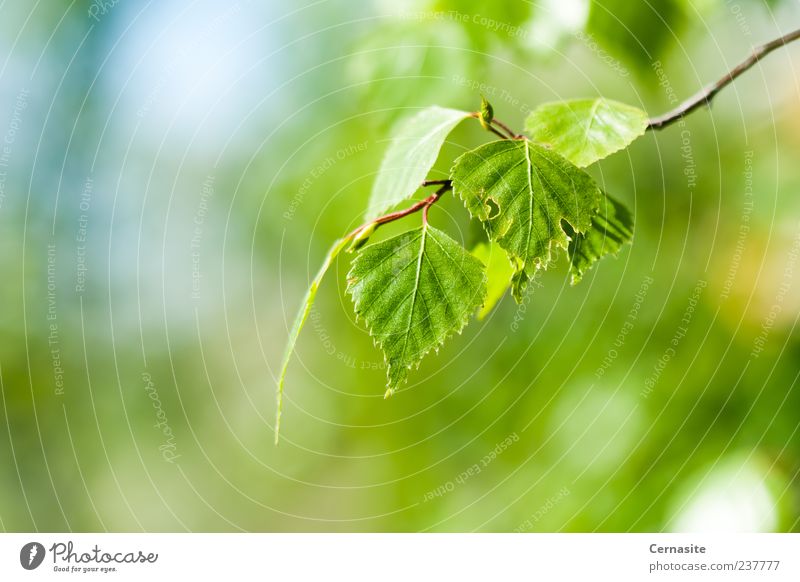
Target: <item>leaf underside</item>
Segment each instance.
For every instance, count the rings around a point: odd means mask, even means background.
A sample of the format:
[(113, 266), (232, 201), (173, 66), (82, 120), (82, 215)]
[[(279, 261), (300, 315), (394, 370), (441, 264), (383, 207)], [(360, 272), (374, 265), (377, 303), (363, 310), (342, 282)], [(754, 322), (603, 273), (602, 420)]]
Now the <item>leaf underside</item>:
[(603, 204), (597, 214), (593, 217), (592, 228), (585, 233), (572, 233), (568, 251), (570, 259), (571, 285), (577, 284), (588, 269), (592, 267), (594, 263), (609, 254), (616, 255), (624, 244), (628, 243), (632, 240), (633, 232), (633, 219), (631, 214), (625, 206), (606, 194)]
[(623, 149), (644, 133), (648, 124), (648, 116), (643, 110), (611, 100), (600, 98), (547, 103), (540, 106), (529, 115), (526, 121), (526, 129), (531, 140), (538, 143), (546, 144), (579, 167), (585, 167), (613, 153)]
[(409, 198), (419, 189), (420, 185), (428, 176), (448, 135), (456, 125), (469, 116), (468, 112), (433, 106), (425, 109), (410, 117), (403, 120), (394, 128), (392, 140), (384, 156), (373, 186), (366, 214), (368, 220), (376, 218), (391, 208)]
[(277, 397), (277, 404), (274, 435), (276, 445), (279, 437), (285, 376), (300, 333), (309, 315), (316, 297), (317, 291), (323, 277), (335, 258), (350, 241), (346, 237), (337, 241), (330, 249), (321, 267), (309, 287), (303, 300), (301, 309), (296, 317), (291, 330), (282, 363), (280, 375), (278, 380)]
[(589, 229), (602, 199), (602, 193), (592, 179), (584, 172), (556, 153), (527, 140), (504, 140), (492, 142), (464, 154), (457, 159), (451, 173), (454, 191), (464, 202), (471, 215), (481, 220), (491, 240), (495, 241), (508, 253), (514, 264), (515, 272), (512, 282), (512, 291), (517, 301), (521, 301), (528, 282), (538, 269), (546, 268), (553, 260), (555, 248), (567, 249), (569, 240), (563, 223), (567, 223), (573, 233), (583, 233)]
[(486, 294), (484, 265), (442, 231), (426, 225), (384, 241), (364, 247), (354, 259), (348, 277), (348, 291), (352, 296), (357, 316), (363, 317), (374, 340), (383, 350), (387, 364), (388, 396), (407, 378), (409, 368), (420, 361), (431, 349), (437, 349), (454, 332), (461, 332), (470, 317), (483, 302)]

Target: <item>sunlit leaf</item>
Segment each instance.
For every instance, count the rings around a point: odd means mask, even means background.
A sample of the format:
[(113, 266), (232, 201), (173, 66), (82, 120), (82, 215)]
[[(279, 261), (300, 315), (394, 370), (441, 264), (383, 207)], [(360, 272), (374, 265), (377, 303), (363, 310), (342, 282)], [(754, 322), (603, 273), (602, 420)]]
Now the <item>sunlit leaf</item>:
[(606, 195), (599, 211), (593, 218), (591, 228), (583, 234), (575, 233), (570, 234), (572, 239), (568, 249), (570, 260), (571, 284), (578, 283), (587, 270), (592, 267), (594, 263), (603, 257), (610, 254), (616, 255), (624, 244), (632, 241), (633, 231), (633, 218), (627, 208), (621, 203)]
[(350, 242), (346, 237), (337, 241), (330, 249), (321, 267), (309, 287), (301, 304), (301, 309), (296, 318), (290, 333), (278, 381), (277, 396), (277, 405), (274, 435), (276, 445), (279, 438), (285, 376), (299, 335), (308, 317), (314, 302), (320, 284), (323, 277), (333, 261), (345, 246)]
[(614, 101), (601, 98), (546, 103), (536, 108), (526, 119), (526, 129), (531, 140), (547, 145), (579, 167), (585, 167), (609, 155), (626, 147), (645, 132), (648, 122), (648, 116), (643, 110)]
[(432, 349), (437, 349), (453, 332), (460, 332), (486, 295), (485, 270), (483, 264), (443, 232), (429, 226), (424, 226), (387, 240), (364, 247), (354, 259), (348, 278), (348, 290), (354, 302), (356, 314), (364, 319), (373, 338), (383, 351), (387, 362), (388, 396), (407, 378), (408, 369)]
[(437, 158), (440, 150), (447, 136), (458, 123), (469, 116), (467, 112), (435, 106), (425, 109), (400, 122), (393, 132), (391, 142), (382, 162), (372, 189), (367, 212), (367, 219), (376, 218), (387, 210), (412, 196), (427, 177)]
[(488, 315), (510, 287), (514, 270), (506, 252), (495, 243), (491, 242), (481, 242), (472, 249), (472, 254), (486, 265), (487, 283), (487, 293), (485, 302), (478, 312), (477, 319), (482, 320)]
[(451, 173), (454, 191), (464, 202), (472, 215), (481, 220), (490, 238), (507, 251), (515, 264), (512, 292), (517, 300), (521, 302), (525, 287), (537, 269), (546, 268), (553, 259), (555, 248), (567, 249), (569, 241), (562, 222), (568, 223), (574, 232), (584, 232), (590, 228), (592, 219), (603, 196), (594, 181), (584, 172), (556, 153), (526, 140), (504, 140), (490, 143), (464, 154), (457, 159)]

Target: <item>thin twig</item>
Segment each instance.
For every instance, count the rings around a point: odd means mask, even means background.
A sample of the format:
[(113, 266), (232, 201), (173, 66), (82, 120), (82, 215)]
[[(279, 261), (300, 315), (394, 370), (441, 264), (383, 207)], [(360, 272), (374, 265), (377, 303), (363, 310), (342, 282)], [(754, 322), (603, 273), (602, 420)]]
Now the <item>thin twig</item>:
[(363, 224), (354, 230), (345, 237), (346, 240), (350, 240), (363, 230), (373, 225), (377, 228), (382, 225), (405, 217), (418, 211), (423, 210), (423, 217), (427, 222), (427, 209), (436, 202), (441, 196), (452, 188), (452, 184), (451, 180), (424, 181), (423, 185), (433, 184), (431, 183), (441, 184), (440, 188), (436, 190), (433, 194), (405, 209), (393, 212), (370, 221)]
[[(502, 139), (520, 139), (522, 136), (509, 128), (509, 126), (498, 120), (493, 118), (488, 126), (481, 120), (481, 124), (485, 129), (493, 133)], [(481, 118), (480, 112), (472, 112), (469, 116), (480, 120)], [(502, 129), (508, 134), (506, 135), (497, 130), (493, 125)]]
[(519, 139), (523, 136), (514, 132), (509, 126), (502, 122), (497, 119), (492, 119), (492, 124), (496, 125), (505, 131), (508, 135), (510, 139)]
[(774, 50), (800, 38), (800, 28), (779, 38), (755, 48), (751, 55), (719, 80), (700, 91), (670, 112), (650, 120), (647, 129), (655, 130), (663, 128), (678, 120), (697, 109), (705, 105), (710, 105), (711, 101), (716, 94), (742, 74), (752, 67), (760, 60)]
[(452, 182), (448, 180), (446, 184), (442, 185), (435, 193), (427, 198), (428, 201), (423, 208), (423, 222), (427, 227), (428, 221), (428, 211), (431, 206), (445, 193), (452, 188)]
[(493, 133), (502, 139), (505, 140), (510, 138), (499, 131), (494, 127), (490, 125), (486, 127), (487, 130)]

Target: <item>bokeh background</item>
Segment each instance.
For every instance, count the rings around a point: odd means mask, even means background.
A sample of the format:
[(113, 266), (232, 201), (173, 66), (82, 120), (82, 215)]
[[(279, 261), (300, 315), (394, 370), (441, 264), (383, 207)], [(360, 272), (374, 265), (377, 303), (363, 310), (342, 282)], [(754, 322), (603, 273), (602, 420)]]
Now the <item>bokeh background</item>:
[[(497, 117), (521, 130), (526, 112), (545, 101), (602, 95), (662, 113), (742, 60), (754, 46), (800, 26), (800, 4), (794, 0), (610, 0), (462, 1), (164, 2), (116, 0), (28, 2), (0, 2), (0, 528), (9, 531), (709, 531), (797, 531), (800, 527), (800, 334), (800, 44), (775, 52), (681, 125), (650, 133), (589, 171), (636, 214), (635, 244), (599, 264), (577, 287), (569, 286), (565, 262), (543, 275), (522, 307), (506, 296), (492, 314), (425, 359), (401, 391), (385, 402), (383, 361), (343, 293), (349, 257), (340, 257), (327, 276), (289, 369), (281, 444), (272, 445), (276, 377), (290, 326), (305, 289), (333, 240), (358, 225), (391, 128), (398, 119), (431, 104), (475, 110), (482, 93), (493, 102)], [(469, 246), (480, 239), (460, 203), (448, 197), (431, 211), (432, 222)], [(490, 138), (476, 123), (464, 123), (451, 136), (433, 174), (441, 177), (457, 154)], [(381, 230), (381, 238), (416, 224), (417, 218)]]

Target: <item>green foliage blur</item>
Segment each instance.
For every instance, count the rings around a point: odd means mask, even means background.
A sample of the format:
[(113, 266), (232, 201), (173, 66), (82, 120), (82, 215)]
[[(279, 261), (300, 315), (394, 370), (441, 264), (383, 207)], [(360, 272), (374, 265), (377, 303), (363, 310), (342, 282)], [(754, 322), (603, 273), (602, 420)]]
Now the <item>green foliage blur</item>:
[[(773, 54), (684, 122), (647, 135), (589, 170), (605, 190), (634, 211), (634, 244), (600, 263), (572, 288), (565, 261), (540, 276), (521, 306), (506, 295), (492, 312), (428, 357), (394, 396), (384, 401), (385, 365), (344, 292), (350, 256), (343, 254), (326, 275), (287, 376), (281, 444), (272, 441), (276, 380), (288, 332), (305, 289), (334, 240), (359, 225), (391, 127), (402, 117), (431, 104), (475, 110), (486, 95), (497, 118), (521, 132), (526, 114), (540, 102), (602, 95), (660, 114), (723, 74), (759, 44), (800, 26), (800, 5), (789, 1), (675, 0), (631, 3), (618, 0), (459, 1), (423, 0), (352, 2), (324, 0), (305, 3), (4, 3), (0, 8), (0, 227), (2, 278), (0, 289), (0, 529), (8, 531), (796, 531), (800, 530), (800, 333), (800, 163), (800, 43)], [(431, 223), (470, 248), (485, 238), (450, 195), (429, 212)], [(455, 156), (493, 138), (472, 120), (453, 131), (431, 178), (444, 178)], [(417, 216), (377, 231), (373, 242), (416, 225)]]

